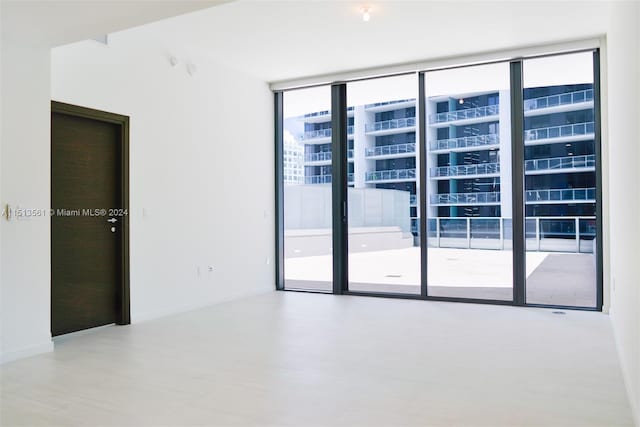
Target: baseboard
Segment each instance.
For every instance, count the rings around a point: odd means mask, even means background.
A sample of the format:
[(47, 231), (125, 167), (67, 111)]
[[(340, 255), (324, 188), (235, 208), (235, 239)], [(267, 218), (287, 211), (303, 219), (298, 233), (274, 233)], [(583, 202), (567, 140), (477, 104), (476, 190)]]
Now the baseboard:
[(44, 353), (52, 352), (54, 348), (53, 341), (50, 340), (47, 342), (36, 345), (26, 347), (18, 350), (7, 352), (3, 352), (0, 356), (0, 364), (8, 363), (9, 362), (28, 357)]

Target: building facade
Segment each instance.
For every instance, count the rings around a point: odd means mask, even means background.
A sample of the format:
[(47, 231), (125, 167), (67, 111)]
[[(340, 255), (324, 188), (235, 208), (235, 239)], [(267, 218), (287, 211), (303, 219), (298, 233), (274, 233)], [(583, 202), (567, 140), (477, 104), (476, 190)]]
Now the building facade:
[[(492, 238), (502, 241), (499, 248), (504, 248), (504, 240), (509, 237), (512, 212), (511, 181), (511, 151), (510, 94), (505, 90), (427, 98), (426, 108), (428, 228), (430, 240), (444, 238)], [(592, 252), (588, 243), (595, 235), (595, 160), (593, 90), (592, 83), (530, 88), (524, 90), (526, 231), (529, 249), (540, 249), (540, 243), (546, 236), (578, 241), (574, 251)], [(405, 191), (410, 193), (408, 211), (414, 236), (418, 236), (420, 212), (418, 208), (419, 178), (418, 146), (416, 142), (416, 99), (403, 99), (348, 107), (348, 178), (350, 188), (381, 188)], [(298, 130), (296, 137), (303, 154), (304, 184), (331, 184), (331, 111), (320, 111), (289, 119), (287, 127)]]

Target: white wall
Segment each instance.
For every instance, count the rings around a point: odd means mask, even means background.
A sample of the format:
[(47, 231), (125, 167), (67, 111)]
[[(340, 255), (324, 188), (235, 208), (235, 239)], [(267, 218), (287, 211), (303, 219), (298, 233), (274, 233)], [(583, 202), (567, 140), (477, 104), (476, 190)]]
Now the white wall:
[(606, 76), (604, 115), (608, 137), (606, 154), (608, 155), (609, 173), (603, 179), (609, 183), (605, 188), (605, 202), (610, 218), (610, 245), (611, 315), (619, 353), (636, 421), (640, 426), (640, 290), (640, 276), (638, 270), (638, 263), (640, 251), (640, 160), (640, 115), (639, 102), (640, 96), (639, 69), (640, 35), (637, 30), (640, 23), (640, 7), (635, 2), (620, 2), (612, 5), (607, 38), (606, 60), (608, 65), (603, 71)]
[[(16, 46), (2, 41), (2, 106), (0, 148), (0, 189), (2, 209), (8, 204), (29, 207), (48, 208), (50, 197), (49, 181), (50, 173), (50, 140), (49, 131), (50, 111), (48, 94), (50, 89), (49, 84), (50, 57), (48, 48)], [(50, 226), (48, 218), (39, 218), (26, 221), (10, 221), (0, 218), (0, 250), (1, 254), (0, 287), (0, 361), (9, 360), (52, 349), (50, 330)]]
[[(201, 58), (188, 57), (181, 49), (170, 51), (147, 34), (146, 27), (111, 35), (108, 47), (89, 41), (58, 48), (52, 51), (51, 87), (52, 99), (130, 116), (131, 300), (132, 322), (274, 289), (273, 181), (274, 167), (272, 95), (266, 83)], [(169, 54), (175, 54), (180, 61), (178, 66), (170, 67)], [(186, 62), (195, 63), (196, 73), (191, 77), (187, 71)], [(209, 264), (215, 267), (213, 272), (207, 272)]]
[[(17, 46), (3, 39), (2, 50), (1, 204), (47, 209), (50, 205), (50, 99), (121, 113), (131, 117), (131, 305), (133, 322), (243, 296), (273, 290), (273, 142), (272, 96), (265, 82), (194, 57), (197, 73), (189, 77), (183, 61), (176, 69), (169, 66), (166, 49), (145, 38), (144, 28), (113, 34), (109, 48), (89, 41), (58, 49), (52, 57), (49, 47)], [(48, 218), (0, 222), (2, 261), (0, 294), (1, 360), (6, 361), (52, 349), (50, 330), (50, 226)], [(209, 265), (216, 267), (213, 273), (206, 271)]]

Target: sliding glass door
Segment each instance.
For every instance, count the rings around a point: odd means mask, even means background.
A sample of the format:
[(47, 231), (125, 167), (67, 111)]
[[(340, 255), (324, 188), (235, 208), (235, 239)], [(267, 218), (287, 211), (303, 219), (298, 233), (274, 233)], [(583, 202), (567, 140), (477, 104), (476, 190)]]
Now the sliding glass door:
[(424, 299), (602, 309), (602, 255), (598, 51), (587, 51), (373, 78), (276, 93), (278, 229), (278, 288), (346, 294), (365, 294)]
[(508, 63), (494, 64), (444, 70), (425, 73), (427, 175), (425, 184), (427, 191), (428, 257), (428, 296), (511, 301), (513, 297), (512, 243), (511, 222), (512, 214), (510, 96), (510, 72)]
[(278, 184), (282, 190), (283, 243), (284, 271), (284, 288), (291, 290), (331, 291), (333, 282), (332, 269), (333, 262), (332, 249), (332, 160), (331, 95), (329, 85), (321, 87), (289, 91), (283, 94), (282, 105), (282, 139), (280, 143), (281, 178)]
[(420, 294), (420, 262), (418, 183), (416, 129), (416, 102), (415, 91), (417, 80), (415, 75), (410, 75), (360, 81), (347, 84), (348, 126), (348, 262), (348, 291), (407, 294)]
[(590, 51), (575, 54), (523, 60), (524, 102), (524, 143), (526, 254), (527, 277), (526, 282), (526, 302), (532, 304), (585, 307), (597, 307), (597, 246), (602, 243), (597, 231), (596, 171), (597, 167), (594, 96), (593, 55)]

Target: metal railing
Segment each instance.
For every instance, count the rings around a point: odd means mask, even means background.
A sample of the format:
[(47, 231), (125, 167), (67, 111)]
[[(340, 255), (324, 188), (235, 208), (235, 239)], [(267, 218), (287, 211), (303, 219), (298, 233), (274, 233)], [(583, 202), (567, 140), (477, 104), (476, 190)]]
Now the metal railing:
[(307, 140), (320, 138), (331, 137), (332, 135), (332, 129), (330, 128), (326, 128), (328, 129), (324, 129), (309, 131), (304, 132), (303, 137), (303, 139)]
[(431, 168), (430, 173), (430, 177), (445, 177), (456, 176), (477, 175), (496, 174), (500, 172), (500, 163), (483, 163), (481, 164), (438, 167)]
[(332, 159), (332, 154), (331, 150), (326, 152), (308, 153), (306, 153), (304, 158), (305, 162), (314, 162), (331, 161)]
[(581, 168), (595, 168), (595, 155), (583, 155), (579, 156), (561, 157), (544, 159), (526, 160), (525, 163), (525, 171), (557, 170), (567, 170)]
[(332, 181), (332, 176), (330, 175), (314, 175), (312, 176), (305, 176), (305, 184), (330, 184)]
[(500, 202), (500, 192), (479, 192), (475, 193), (450, 193), (432, 194), (430, 197), (430, 202), (432, 205), (453, 204), (494, 204)]
[[(499, 217), (439, 217), (427, 219), (428, 244), (432, 247), (471, 249), (512, 249), (512, 219)], [(596, 237), (596, 222), (594, 216), (583, 216), (579, 217), (529, 217), (525, 218), (526, 251), (574, 252), (583, 253), (593, 253), (595, 249), (594, 241)]]
[(594, 133), (594, 122), (586, 122), (584, 123), (579, 123), (567, 125), (542, 128), (532, 129), (525, 130), (525, 141), (534, 141), (555, 138), (576, 136), (592, 134)]
[(440, 113), (430, 115), (429, 119), (429, 123), (438, 123), (462, 120), (476, 118), (498, 115), (499, 113), (499, 105), (491, 105), (474, 108), (472, 108)]
[(532, 190), (525, 190), (526, 203), (547, 202), (582, 201), (595, 201), (596, 192), (596, 188), (575, 188), (573, 189), (554, 189)]
[[(332, 161), (332, 154), (331, 150), (326, 152), (310, 153), (306, 153), (304, 157), (304, 162), (317, 162)], [(347, 154), (349, 159), (353, 158), (354, 154), (354, 149), (348, 149)]]
[(582, 103), (593, 100), (593, 89), (584, 90), (547, 96), (524, 100), (524, 110), (527, 111), (564, 105)]
[[(306, 176), (305, 179), (305, 184), (328, 184), (332, 183), (332, 176), (330, 175), (317, 175), (313, 176)], [(348, 173), (348, 182), (353, 182), (354, 180), (354, 173)]]
[(366, 132), (380, 131), (382, 130), (399, 129), (409, 127), (414, 127), (416, 124), (415, 117), (410, 117), (406, 118), (395, 119), (377, 122), (370, 124), (366, 124), (365, 129)]
[(447, 150), (471, 147), (476, 147), (499, 144), (499, 134), (486, 134), (482, 135), (464, 137), (441, 140), (430, 141), (430, 150)]
[(415, 143), (406, 143), (404, 144), (399, 144), (380, 146), (372, 148), (367, 148), (365, 151), (365, 155), (368, 157), (374, 156), (389, 155), (401, 154), (408, 153), (415, 153), (416, 149)]
[(412, 180), (416, 178), (416, 168), (410, 169), (400, 169), (379, 171), (367, 172), (366, 175), (366, 181), (372, 181), (395, 180)]

